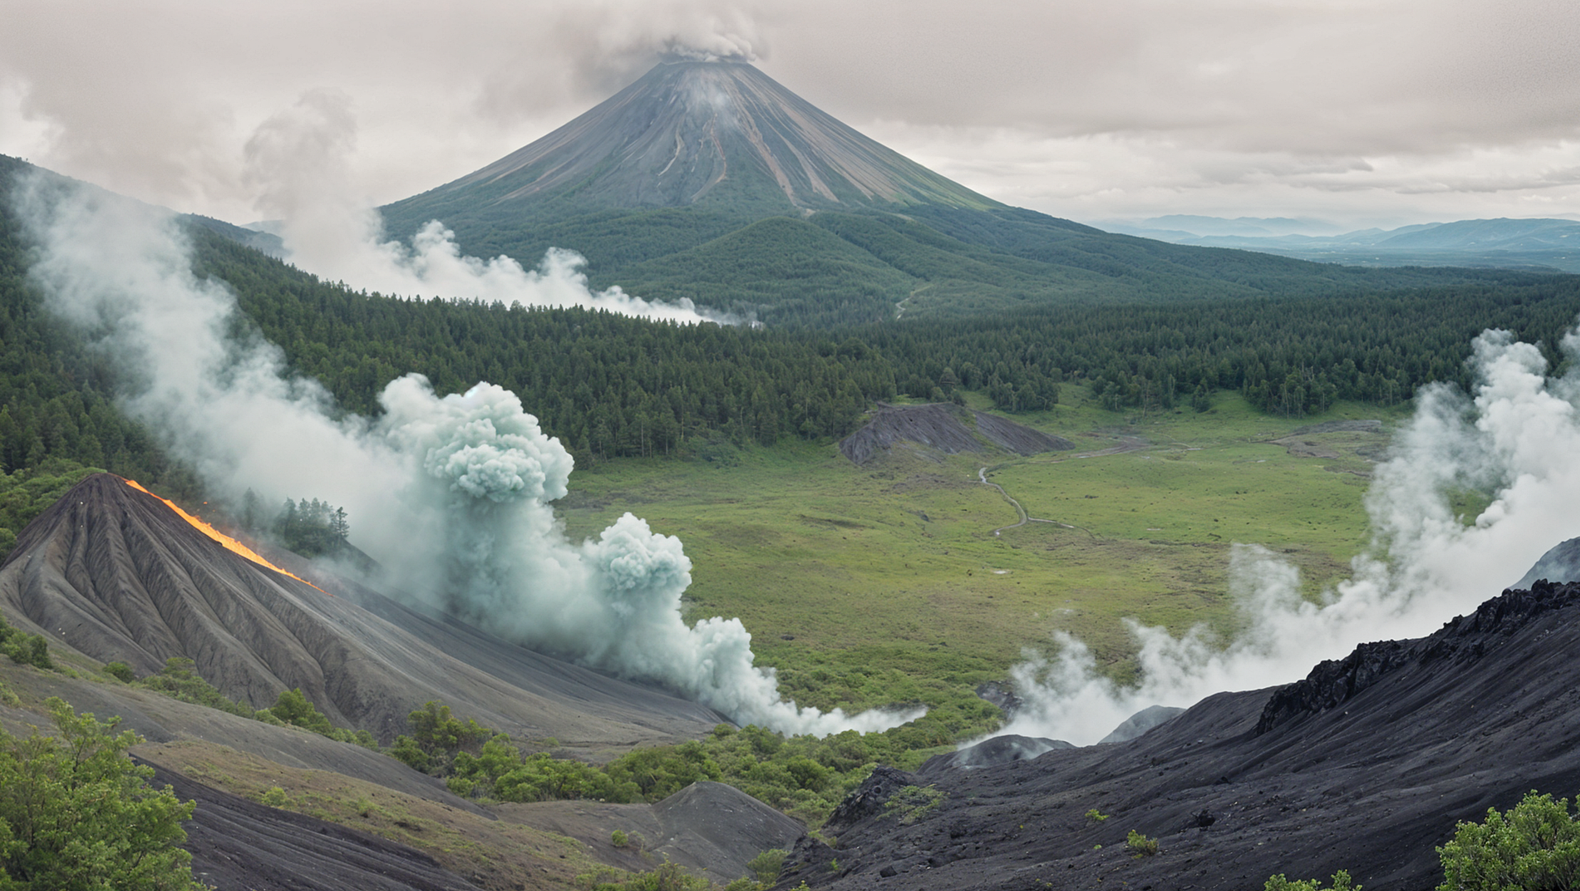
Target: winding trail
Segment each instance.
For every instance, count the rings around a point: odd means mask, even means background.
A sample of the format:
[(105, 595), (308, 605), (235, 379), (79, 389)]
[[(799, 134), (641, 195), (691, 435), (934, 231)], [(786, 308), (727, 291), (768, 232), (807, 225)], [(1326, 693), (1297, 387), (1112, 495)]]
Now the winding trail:
[[(986, 477), (987, 466), (979, 467), (979, 479), (982, 484), (996, 489), (1007, 502), (1014, 507), (1019, 517), (1018, 522), (993, 529), (992, 534), (997, 538), (1003, 530), (1018, 528), (1032, 522), (1047, 523), (1068, 529), (1084, 531), (1095, 540), (1096, 535), (1086, 528), (1056, 520), (1031, 517), (1021, 504), (1000, 485), (989, 481)], [(1114, 455), (1136, 451), (1144, 448), (1149, 444), (1139, 436), (1121, 436), (1118, 445), (1097, 451), (1065, 456), (1052, 460), (1037, 463), (1059, 463), (1066, 460)]]
[(999, 536), (1003, 530), (1017, 528), (1025, 525), (1030, 522), (1038, 522), (1054, 524), (1064, 528), (1085, 530), (1079, 527), (1053, 520), (1031, 517), (1019, 502), (1008, 494), (1001, 485), (988, 481), (985, 476), (986, 466), (979, 468), (979, 478), (982, 483), (997, 490), (1006, 501), (1014, 507), (1020, 518), (1018, 522), (997, 528), (992, 531), (993, 536)]

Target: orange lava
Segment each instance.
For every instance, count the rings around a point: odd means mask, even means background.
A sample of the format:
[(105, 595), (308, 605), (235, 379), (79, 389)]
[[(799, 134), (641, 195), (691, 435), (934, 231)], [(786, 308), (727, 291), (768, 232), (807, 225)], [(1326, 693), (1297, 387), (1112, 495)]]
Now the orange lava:
[(238, 541), (220, 532), (202, 520), (188, 513), (174, 503), (153, 493), (135, 481), (123, 478), (127, 485), (160, 500), (184, 520), (229, 550), (259, 565), (302, 582), (319, 590), (317, 586), (271, 563)]

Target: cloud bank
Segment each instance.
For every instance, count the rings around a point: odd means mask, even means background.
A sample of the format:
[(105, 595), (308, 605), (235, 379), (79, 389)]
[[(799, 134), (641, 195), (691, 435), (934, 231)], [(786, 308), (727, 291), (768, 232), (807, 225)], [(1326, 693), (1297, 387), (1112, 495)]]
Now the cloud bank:
[[(406, 197), (473, 171), (548, 132), (631, 81), (668, 50), (755, 57), (766, 72), (841, 119), (995, 198), (1079, 220), (1186, 212), (1239, 216), (1322, 216), (1357, 224), (1506, 216), (1573, 216), (1580, 191), (1569, 178), (1580, 161), (1580, 6), (1568, 0), (1491, 4), (1462, 0), (1339, 0), (1324, 3), (1128, 0), (1003, 0), (967, 6), (945, 0), (771, 3), (756, 0), (600, 0), (575, 4), (536, 0), (458, 0), (437, 17), (427, 5), (396, 2), (381, 6), (374, 22), (365, 6), (346, 2), (201, 5), (160, 0), (132, 5), (96, 0), (61, 0), (48, 4), (11, 4), (0, 37), (0, 149), (145, 200), (238, 221), (248, 219), (254, 195), (241, 178), (242, 147), (259, 123), (309, 89), (331, 86), (354, 97), (364, 126), (354, 165), (359, 186), (378, 203)], [(1281, 176), (1290, 167), (1350, 170), (1345, 177)]]
[(124, 408), (163, 436), (172, 455), (192, 465), (214, 492), (237, 497), (249, 486), (268, 500), (308, 494), (346, 507), (355, 524), (355, 543), (381, 561), (411, 594), (510, 639), (626, 677), (660, 683), (733, 718), (788, 733), (826, 734), (849, 729), (872, 731), (898, 725), (920, 714), (821, 712), (780, 699), (773, 670), (755, 666), (750, 636), (738, 619), (712, 618), (687, 627), (679, 613), (691, 566), (678, 539), (652, 532), (645, 521), (627, 514), (591, 541), (570, 542), (553, 514), (552, 501), (564, 496), (573, 461), (558, 440), (547, 437), (513, 392), (482, 382), (464, 393), (441, 396), (418, 374), (393, 380), (381, 394), (382, 417), (340, 416), (330, 395), (316, 382), (287, 375), (282, 351), (257, 335), (237, 341), (226, 336), (236, 320), (235, 297), (224, 283), (194, 278), (187, 246), (169, 215), (97, 189), (70, 187), (35, 178), (22, 192), (21, 211), (41, 249), (29, 273), (47, 295), (50, 306), (89, 332), (120, 365), (129, 384)]
[[(1366, 502), (1374, 537), (1370, 549), (1352, 562), (1353, 575), (1313, 603), (1300, 597), (1299, 571), (1259, 545), (1236, 544), (1231, 551), (1231, 590), (1243, 630), (1224, 646), (1200, 627), (1176, 639), (1160, 628), (1129, 624), (1139, 647), (1140, 683), (1124, 688), (1101, 676), (1087, 647), (1067, 635), (1059, 637), (1056, 657), (1031, 656), (1012, 673), (1026, 706), (1001, 732), (1060, 738), (1080, 744), (1093, 743), (1132, 714), (1149, 705), (1188, 706), (1215, 692), (1258, 688), (1301, 679), (1318, 660), (1342, 658), (1363, 641), (1420, 637), (1513, 584), (1549, 547), (1580, 533), (1580, 459), (1580, 361), (1561, 377), (1547, 377), (1547, 363), (1536, 346), (1516, 341), (1507, 331), (1487, 330), (1474, 340), (1472, 360), (1477, 382), (1471, 395), (1445, 384), (1431, 384), (1418, 393), (1416, 414), (1395, 441), (1390, 459), (1378, 466)], [(1473, 519), (1455, 515), (1450, 496), (1466, 492), (1489, 493), (1490, 505)], [(1568, 359), (1580, 360), (1579, 327), (1561, 342)]]

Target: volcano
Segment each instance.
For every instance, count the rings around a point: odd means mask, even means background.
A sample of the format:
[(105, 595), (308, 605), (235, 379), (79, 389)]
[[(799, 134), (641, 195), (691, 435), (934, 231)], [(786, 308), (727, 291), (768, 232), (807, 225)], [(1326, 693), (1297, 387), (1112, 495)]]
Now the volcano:
[(595, 751), (612, 744), (677, 741), (699, 736), (723, 720), (718, 714), (688, 701), (517, 647), (468, 626), (416, 611), (367, 588), (335, 577), (313, 575), (313, 567), (287, 553), (244, 556), (158, 498), (109, 473), (89, 476), (25, 529), (0, 572), (0, 604), (17, 625), (100, 662), (123, 661), (139, 675), (155, 674), (170, 657), (192, 658), (198, 673), (229, 697), (258, 709), (271, 706), (283, 690), (298, 688), (338, 726), (367, 730), (386, 744), (405, 729), (406, 716), (429, 700), (440, 700), (462, 713), (520, 739), (555, 737), (573, 749)]
[(530, 268), (553, 246), (582, 253), (594, 286), (619, 285), (646, 298), (691, 299), (702, 305), (755, 313), (768, 320), (823, 324), (999, 311), (1057, 300), (1245, 296), (1438, 283), (1464, 278), (1463, 270), (1356, 270), (1241, 251), (1186, 247), (1106, 232), (993, 200), (918, 164), (822, 111), (744, 61), (668, 61), (557, 130), (471, 174), (381, 209), (389, 235), (406, 239), (433, 218), (450, 228), (464, 251), (479, 256), (509, 255)]
[(821, 209), (937, 205), (983, 209), (1003, 206), (909, 160), (828, 115), (744, 61), (681, 61), (661, 64), (619, 93), (548, 135), (486, 167), (410, 201), (435, 215), (481, 202), (501, 206), (539, 201), (572, 201), (585, 207), (634, 208), (700, 207), (771, 214)]

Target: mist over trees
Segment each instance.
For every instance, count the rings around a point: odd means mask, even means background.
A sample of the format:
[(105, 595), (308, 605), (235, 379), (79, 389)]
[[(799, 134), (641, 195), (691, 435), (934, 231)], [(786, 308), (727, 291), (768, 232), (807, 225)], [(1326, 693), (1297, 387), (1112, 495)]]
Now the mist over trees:
[[(583, 466), (622, 456), (728, 459), (733, 449), (791, 439), (830, 440), (850, 433), (873, 402), (904, 396), (927, 400), (959, 399), (966, 390), (984, 395), (1002, 412), (1040, 411), (1057, 405), (1065, 385), (1088, 385), (1106, 409), (1141, 412), (1205, 409), (1215, 391), (1237, 391), (1266, 413), (1295, 417), (1324, 410), (1339, 399), (1397, 405), (1433, 379), (1469, 384), (1465, 364), (1471, 338), (1486, 327), (1504, 327), (1557, 361), (1557, 343), (1580, 311), (1580, 277), (1504, 274), (1494, 280), (1380, 292), (1070, 303), (825, 328), (685, 326), (582, 310), (547, 310), (463, 301), (388, 298), (327, 283), (196, 226), (191, 230), (197, 274), (222, 278), (236, 289), (242, 314), (232, 324), (236, 337), (264, 337), (282, 348), (293, 371), (324, 383), (346, 412), (377, 415), (377, 395), (389, 380), (412, 371), (427, 375), (439, 393), (463, 391), (482, 379), (511, 389)], [(0, 474), (0, 555), (8, 551), (22, 525), (91, 467), (108, 469), (183, 498), (202, 494), (193, 476), (166, 457), (153, 433), (123, 416), (114, 403), (123, 373), (90, 343), (100, 333), (76, 331), (47, 311), (25, 275), (29, 251), (8, 199), (0, 209)], [(332, 547), (338, 535), (328, 517), (276, 534), (309, 551)]]

